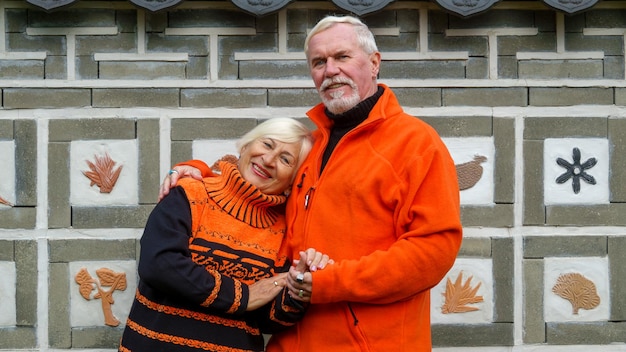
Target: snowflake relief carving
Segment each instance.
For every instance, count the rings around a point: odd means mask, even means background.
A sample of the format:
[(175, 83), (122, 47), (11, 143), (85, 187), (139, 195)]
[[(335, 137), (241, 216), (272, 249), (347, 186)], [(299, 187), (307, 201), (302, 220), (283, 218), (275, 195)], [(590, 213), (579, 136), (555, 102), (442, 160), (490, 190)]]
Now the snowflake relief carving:
[(556, 283), (552, 288), (552, 292), (570, 302), (572, 306), (572, 313), (576, 316), (581, 308), (588, 310), (598, 307), (600, 303), (600, 298), (596, 290), (595, 284), (590, 280), (578, 273), (567, 273), (559, 276)]
[(590, 169), (597, 164), (596, 158), (590, 158), (583, 163), (581, 163), (581, 153), (579, 149), (575, 147), (572, 154), (573, 164), (561, 158), (557, 158), (557, 164), (566, 169), (566, 172), (557, 177), (556, 182), (559, 184), (565, 183), (570, 179), (572, 179), (572, 187), (575, 194), (580, 193), (580, 181), (581, 179), (587, 183), (593, 185), (597, 184), (595, 178), (587, 173), (586, 170)]
[(460, 190), (465, 190), (470, 188), (474, 186), (481, 178), (483, 174), (483, 168), (480, 164), (487, 161), (487, 157), (480, 155), (475, 155), (472, 161), (467, 162), (460, 164), (455, 165)]
[[(126, 273), (119, 273), (107, 268), (102, 268), (95, 271), (99, 280), (94, 279), (84, 267), (75, 275), (75, 280), (78, 285), (81, 296), (87, 300), (96, 299), (100, 299), (106, 325), (114, 327), (118, 326), (120, 322), (114, 315), (110, 306), (114, 304), (113, 293), (116, 290), (125, 290), (127, 286), (126, 277)], [(103, 287), (111, 287), (108, 291), (103, 289)], [(94, 290), (97, 291), (93, 297), (91, 295)]]
[(100, 189), (100, 193), (110, 193), (117, 182), (123, 166), (121, 165), (117, 168), (115, 168), (116, 162), (112, 160), (108, 153), (104, 153), (106, 154), (103, 156), (94, 155), (95, 163), (88, 160), (85, 160), (91, 171), (83, 171), (83, 174), (91, 181), (90, 186), (97, 185)]
[(483, 297), (476, 294), (481, 285), (480, 281), (476, 286), (472, 287), (471, 282), (474, 276), (470, 276), (463, 283), (463, 272), (460, 272), (453, 284), (449, 277), (447, 279), (445, 292), (443, 293), (445, 300), (441, 310), (442, 314), (461, 313), (469, 312), (479, 310), (479, 308), (468, 304), (475, 304), (483, 301)]

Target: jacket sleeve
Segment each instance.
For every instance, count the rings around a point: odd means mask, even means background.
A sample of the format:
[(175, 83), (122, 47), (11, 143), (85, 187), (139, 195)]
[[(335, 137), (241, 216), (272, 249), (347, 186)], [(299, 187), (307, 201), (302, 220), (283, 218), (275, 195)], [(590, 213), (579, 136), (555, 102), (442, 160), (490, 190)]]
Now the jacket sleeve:
[(192, 223), (190, 206), (183, 187), (175, 187), (154, 209), (148, 219), (141, 241), (141, 248), (138, 272), (141, 280), (145, 283), (167, 295), (178, 298), (197, 305), (232, 314), (243, 314), (247, 306), (249, 291), (247, 285), (221, 274), (216, 271), (197, 264), (192, 260), (189, 245)]
[(454, 164), (445, 147), (435, 147), (413, 160), (408, 160), (406, 169), (398, 174), (399, 186), (395, 192), (399, 203), (394, 211), (393, 224), (389, 225), (390, 236), (395, 236), (394, 242), (386, 248), (380, 248), (357, 259), (340, 260), (324, 269), (313, 273), (313, 291), (311, 303), (325, 303), (345, 301), (378, 304), (385, 304), (404, 300), (431, 288), (441, 281), (454, 262), (462, 241), (462, 228), (460, 220), (460, 204), (458, 186)]
[(208, 177), (212, 175), (212, 173), (210, 167), (204, 161), (195, 159), (194, 159), (179, 163), (173, 166), (189, 166), (194, 167), (199, 170), (202, 174), (202, 177)]

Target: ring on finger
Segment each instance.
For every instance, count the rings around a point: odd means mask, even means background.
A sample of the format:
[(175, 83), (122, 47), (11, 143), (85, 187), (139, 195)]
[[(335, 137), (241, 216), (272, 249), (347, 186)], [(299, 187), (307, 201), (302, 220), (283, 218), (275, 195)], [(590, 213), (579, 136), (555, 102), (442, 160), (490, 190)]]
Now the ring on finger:
[(278, 285), (277, 281), (275, 281), (272, 283), (276, 286), (278, 286)]
[(304, 291), (301, 289), (300, 288), (298, 295), (300, 298), (303, 298)]
[(296, 277), (296, 280), (299, 284), (303, 284), (304, 280), (304, 274), (302, 273), (298, 273)]
[(180, 173), (176, 170), (174, 169), (170, 169), (172, 170), (169, 170), (168, 175), (172, 175), (174, 173), (178, 174)]

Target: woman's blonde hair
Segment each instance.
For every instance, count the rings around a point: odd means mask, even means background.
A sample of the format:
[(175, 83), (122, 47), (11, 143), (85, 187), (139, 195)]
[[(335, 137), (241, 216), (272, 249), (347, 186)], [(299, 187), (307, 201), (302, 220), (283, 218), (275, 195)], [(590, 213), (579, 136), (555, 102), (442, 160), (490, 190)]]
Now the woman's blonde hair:
[(313, 140), (311, 132), (304, 124), (292, 118), (271, 118), (261, 123), (245, 134), (237, 141), (236, 145), (239, 155), (247, 145), (260, 138), (268, 138), (279, 141), (283, 143), (302, 143), (298, 157), (297, 167), (299, 167), (306, 157), (312, 148)]

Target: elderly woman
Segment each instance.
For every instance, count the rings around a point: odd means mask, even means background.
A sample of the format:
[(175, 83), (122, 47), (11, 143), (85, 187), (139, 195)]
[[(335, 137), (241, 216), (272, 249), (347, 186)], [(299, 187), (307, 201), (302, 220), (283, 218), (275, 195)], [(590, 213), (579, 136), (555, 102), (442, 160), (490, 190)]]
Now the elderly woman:
[[(305, 314), (303, 303), (291, 298), (285, 288), (285, 273), (291, 264), (283, 244), (286, 226), (284, 216), (285, 191), (290, 189), (296, 171), (311, 148), (312, 142), (310, 131), (295, 119), (275, 118), (260, 124), (241, 138), (237, 145), (240, 155), (238, 162), (221, 161), (216, 164), (219, 171), (200, 181), (189, 178), (182, 179), (155, 208), (148, 219), (141, 241), (141, 251), (138, 269), (140, 279), (134, 302), (121, 340), (120, 351), (262, 351), (264, 347), (263, 333), (274, 333), (292, 325)], [(323, 267), (328, 261), (328, 257), (309, 249), (307, 262)]]

